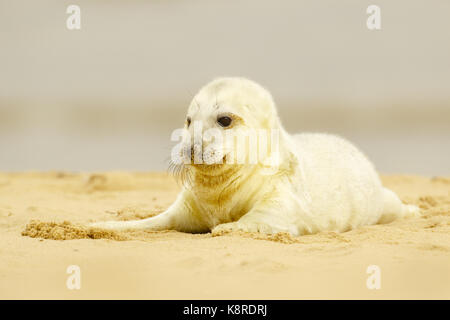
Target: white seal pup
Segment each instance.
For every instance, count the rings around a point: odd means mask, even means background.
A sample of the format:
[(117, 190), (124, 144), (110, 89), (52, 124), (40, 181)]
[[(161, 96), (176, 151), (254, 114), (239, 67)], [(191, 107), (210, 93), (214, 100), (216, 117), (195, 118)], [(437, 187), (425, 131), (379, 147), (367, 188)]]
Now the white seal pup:
[[(284, 130), (278, 117), (276, 108), (270, 93), (254, 82), (243, 78), (220, 78), (204, 86), (194, 98), (189, 107), (184, 128), (193, 134), (194, 121), (200, 121), (203, 126), (202, 130), (212, 129), (224, 132), (233, 128), (274, 130), (278, 131), (278, 165), (269, 167), (272, 172), (267, 173), (267, 163), (221, 164), (215, 160), (226, 160), (232, 150), (223, 147), (222, 153), (215, 149), (208, 154), (217, 162), (197, 164), (193, 163), (177, 165), (177, 169), (187, 180), (183, 189), (173, 204), (163, 213), (147, 219), (132, 221), (112, 221), (95, 223), (91, 226), (115, 230), (134, 229), (163, 230), (168, 229), (196, 233), (212, 231), (213, 235), (231, 231), (259, 232), (267, 234), (287, 232), (295, 236), (325, 231), (345, 232), (359, 226), (390, 222), (399, 217), (420, 215), (417, 206), (403, 204), (394, 192), (383, 187), (377, 173), (369, 160), (355, 147), (344, 139), (328, 134), (300, 134), (291, 136)], [(200, 150), (195, 150), (196, 141), (192, 152), (194, 156), (212, 144), (206, 140)], [(193, 142), (189, 137), (183, 143)]]

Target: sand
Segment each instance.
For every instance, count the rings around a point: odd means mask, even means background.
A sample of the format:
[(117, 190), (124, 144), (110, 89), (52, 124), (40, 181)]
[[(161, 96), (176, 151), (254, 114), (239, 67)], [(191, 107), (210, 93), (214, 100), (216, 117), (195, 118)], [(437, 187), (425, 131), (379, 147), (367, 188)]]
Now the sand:
[[(404, 202), (417, 204), (423, 209), (423, 217), (399, 220), (389, 224), (363, 227), (344, 233), (327, 232), (295, 238), (286, 234), (270, 236), (240, 233), (213, 237), (209, 234), (186, 234), (174, 231), (154, 232), (114, 232), (85, 227), (88, 222), (113, 219), (125, 220), (146, 218), (162, 212), (176, 197), (180, 187), (165, 173), (145, 173), (115, 172), (91, 174), (81, 173), (50, 172), (46, 173), (0, 173), (0, 298), (80, 299), (88, 298), (161, 299), (357, 299), (425, 298), (450, 299), (450, 177), (382, 176), (384, 185), (397, 192)], [(365, 283), (369, 276), (366, 272), (368, 265), (378, 265), (381, 271), (381, 289), (369, 290)], [(81, 289), (69, 290), (65, 284), (69, 275), (66, 271), (69, 265), (78, 265), (81, 271)]]

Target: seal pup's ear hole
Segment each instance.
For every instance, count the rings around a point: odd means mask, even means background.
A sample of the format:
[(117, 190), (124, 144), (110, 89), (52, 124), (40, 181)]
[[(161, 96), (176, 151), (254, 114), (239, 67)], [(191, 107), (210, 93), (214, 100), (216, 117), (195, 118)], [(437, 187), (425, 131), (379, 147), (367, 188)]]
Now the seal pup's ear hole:
[(189, 127), (191, 123), (191, 118), (189, 117), (187, 117), (186, 121), (187, 127)]

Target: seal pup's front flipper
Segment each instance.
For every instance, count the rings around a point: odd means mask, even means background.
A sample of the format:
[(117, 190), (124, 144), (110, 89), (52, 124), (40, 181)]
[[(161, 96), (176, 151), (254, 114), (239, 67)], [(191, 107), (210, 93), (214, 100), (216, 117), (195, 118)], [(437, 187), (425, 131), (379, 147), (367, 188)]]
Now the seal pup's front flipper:
[(210, 231), (209, 229), (194, 213), (192, 207), (188, 206), (189, 201), (185, 201), (187, 196), (186, 192), (181, 192), (176, 201), (164, 212), (156, 216), (140, 220), (124, 221), (108, 221), (92, 223), (88, 226), (99, 228), (118, 231), (127, 230), (151, 230), (155, 231), (168, 230), (175, 230), (185, 232), (198, 233)]

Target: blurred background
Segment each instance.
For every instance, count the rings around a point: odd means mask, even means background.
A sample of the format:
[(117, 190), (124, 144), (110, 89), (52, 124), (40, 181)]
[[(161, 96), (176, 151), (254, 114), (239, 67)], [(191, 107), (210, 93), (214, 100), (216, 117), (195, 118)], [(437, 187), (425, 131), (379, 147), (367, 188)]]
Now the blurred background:
[[(244, 76), (259, 82), (272, 92), (285, 127), (291, 132), (312, 131), (336, 133), (350, 139), (370, 157), (380, 172), (431, 175), (450, 175), (450, 0), (378, 0), (374, 1), (354, 0), (267, 1), (263, 0), (170, 0), (124, 1), (62, 0), (46, 1), (0, 0), (0, 171), (52, 170), (89, 171), (124, 170), (165, 170), (174, 143), (170, 141), (171, 131), (183, 125), (186, 110), (193, 96), (202, 85), (219, 76)], [(371, 31), (366, 28), (367, 8), (371, 3), (381, 7), (381, 31)], [(81, 30), (68, 30), (66, 9), (71, 3), (81, 7)]]

